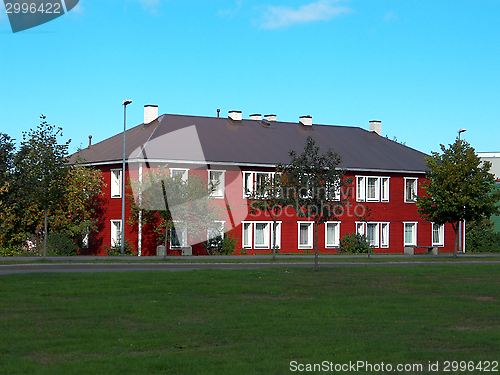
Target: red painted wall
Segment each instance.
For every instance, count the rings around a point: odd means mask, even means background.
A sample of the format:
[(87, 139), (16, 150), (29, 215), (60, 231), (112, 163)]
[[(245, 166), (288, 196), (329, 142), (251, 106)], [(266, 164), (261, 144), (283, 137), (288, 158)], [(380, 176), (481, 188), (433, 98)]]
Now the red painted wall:
[[(403, 222), (417, 222), (417, 246), (432, 246), (432, 224), (420, 218), (414, 203), (404, 203), (404, 177), (419, 177), (418, 195), (424, 192), (419, 186), (424, 180), (423, 175), (417, 175), (390, 173), (357, 173), (347, 172), (346, 177), (352, 177), (351, 192), (349, 200), (350, 205), (340, 217), (340, 236), (356, 231), (355, 222), (359, 221), (353, 213), (362, 211), (361, 206), (366, 206), (370, 208), (371, 214), (370, 222), (390, 222), (389, 231), (389, 248), (376, 248), (374, 252), (393, 253), (403, 253), (404, 245), (404, 229)], [(227, 226), (233, 227), (231, 233), (235, 235), (238, 241), (236, 247), (238, 254), (242, 247), (242, 228), (241, 221), (272, 221), (265, 213), (257, 216), (247, 215), (247, 202), (243, 197), (243, 171), (271, 171), (271, 169), (210, 166), (214, 170), (225, 170), (225, 199), (215, 199), (216, 204), (225, 209), (230, 204), (231, 210), (226, 221)], [(110, 246), (111, 240), (111, 220), (121, 220), (121, 199), (111, 198), (111, 170), (122, 167), (118, 165), (100, 167), (103, 173), (106, 186), (103, 190), (103, 206), (101, 212), (101, 224), (99, 233), (93, 235), (91, 241), (89, 249), (81, 251), (85, 253), (105, 255), (104, 245)], [(356, 202), (356, 175), (390, 177), (390, 190), (389, 202)], [(304, 253), (308, 251), (298, 247), (298, 226), (297, 221), (309, 221), (305, 218), (298, 218), (293, 210), (289, 209), (277, 220), (282, 221), (281, 232), (281, 248), (280, 253)], [(151, 228), (144, 227), (142, 237), (142, 255), (156, 255), (156, 240), (151, 232)], [(137, 225), (131, 226), (127, 223), (130, 215), (130, 206), (126, 200), (126, 223), (125, 227), (126, 237), (137, 249), (138, 238)], [(445, 238), (444, 247), (440, 247), (440, 252), (453, 252), (454, 234), (450, 224), (445, 227)], [(318, 227), (318, 248), (321, 253), (333, 253), (335, 249), (325, 248), (325, 225)], [(269, 254), (272, 249), (248, 249), (247, 254), (262, 253)], [(194, 246), (193, 255), (202, 255), (206, 253), (202, 246)], [(190, 173), (196, 173), (206, 180), (207, 176), (206, 170), (190, 170)], [(129, 172), (134, 179), (138, 174), (136, 166)], [(180, 254), (178, 250), (169, 252), (169, 254)], [(184, 165), (174, 166), (182, 168), (190, 166)], [(126, 193), (131, 194), (131, 190), (127, 188)]]

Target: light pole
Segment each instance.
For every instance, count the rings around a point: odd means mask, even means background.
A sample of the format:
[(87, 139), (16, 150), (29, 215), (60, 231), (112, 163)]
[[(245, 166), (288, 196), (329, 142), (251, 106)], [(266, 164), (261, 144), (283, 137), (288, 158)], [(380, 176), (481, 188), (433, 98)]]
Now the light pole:
[(123, 143), (123, 148), (122, 171), (122, 179), (121, 183), (122, 183), (121, 189), (122, 201), (122, 205), (121, 228), (121, 238), (120, 242), (121, 248), (121, 255), (124, 255), (125, 243), (125, 160), (126, 154), (125, 156), (126, 136), (125, 134), (126, 130), (126, 108), (128, 104), (132, 103), (132, 100), (124, 100), (122, 104), (124, 107), (124, 120)]
[(461, 133), (465, 132), (467, 130), (468, 129), (462, 128), (457, 131), (458, 135), (458, 138), (460, 141), (461, 137)]
[[(459, 245), (462, 249), (462, 252), (465, 252), (465, 220), (463, 220), (463, 234), (462, 231), (462, 221), (459, 222)], [(458, 136), (458, 140), (461, 140), (461, 133), (465, 132), (466, 130), (465, 128), (461, 128), (457, 130)], [(463, 245), (462, 242), (462, 234), (463, 236)], [(464, 215), (465, 213), (465, 205), (464, 207)]]

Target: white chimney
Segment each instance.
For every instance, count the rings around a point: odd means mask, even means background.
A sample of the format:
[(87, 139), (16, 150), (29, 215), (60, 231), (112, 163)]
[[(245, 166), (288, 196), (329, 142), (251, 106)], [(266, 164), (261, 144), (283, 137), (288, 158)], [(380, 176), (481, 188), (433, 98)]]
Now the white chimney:
[(158, 106), (156, 105), (145, 105), (144, 108), (144, 124), (148, 124), (158, 118)]
[(274, 114), (269, 114), (264, 116), (264, 119), (270, 122), (274, 121), (275, 123), (277, 120), (277, 116)]
[(308, 115), (306, 116), (301, 116), (299, 119), (300, 123), (305, 126), (312, 126), (312, 116)]
[(380, 136), (382, 132), (381, 131), (381, 121), (375, 120), (373, 120), (369, 122), (369, 130), (370, 132), (374, 132), (378, 134)]
[(236, 121), (241, 121), (242, 119), (242, 112), (240, 111), (233, 110), (228, 112), (228, 116), (231, 120)]
[(260, 120), (258, 121), (262, 120), (262, 115), (260, 114), (253, 114), (249, 116), (250, 120)]

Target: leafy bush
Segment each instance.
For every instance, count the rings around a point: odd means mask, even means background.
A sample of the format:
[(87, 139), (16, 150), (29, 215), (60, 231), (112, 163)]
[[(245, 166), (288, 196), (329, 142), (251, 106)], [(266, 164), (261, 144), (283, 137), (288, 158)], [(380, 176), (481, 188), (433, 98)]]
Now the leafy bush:
[[(118, 245), (112, 246), (111, 247), (104, 245), (104, 247), (108, 256), (120, 256), (121, 254), (121, 247), (118, 243)], [(134, 247), (130, 244), (129, 240), (125, 239), (124, 255), (137, 255), (137, 253), (133, 253)]]
[(369, 244), (366, 236), (356, 233), (348, 233), (341, 237), (339, 252), (346, 253), (346, 252), (355, 253), (367, 253), (372, 252), (371, 247)]
[(32, 255), (32, 253), (27, 254), (26, 250), (21, 247), (16, 247), (12, 246), (10, 247), (0, 247), (0, 257), (8, 257), (23, 256)]
[(237, 241), (235, 237), (226, 232), (223, 236), (218, 236), (211, 239), (203, 243), (205, 249), (209, 255), (230, 255), (234, 254)]
[(55, 231), (57, 232), (49, 232), (47, 239), (47, 255), (66, 256), (78, 255), (78, 246), (74, 243), (72, 239), (64, 233)]
[(483, 219), (481, 220), (467, 223), (466, 238), (466, 251), (475, 252), (500, 252), (500, 234), (493, 229), (493, 222), (489, 219)]

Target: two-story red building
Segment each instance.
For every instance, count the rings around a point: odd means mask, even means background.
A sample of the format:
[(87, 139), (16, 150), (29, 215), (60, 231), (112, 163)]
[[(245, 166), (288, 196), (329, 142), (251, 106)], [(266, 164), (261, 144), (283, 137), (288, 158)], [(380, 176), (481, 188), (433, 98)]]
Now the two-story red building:
[[(214, 200), (226, 212), (220, 222), (237, 237), (236, 254), (243, 249), (248, 253), (269, 253), (272, 248), (273, 228), (271, 219), (264, 214), (249, 215), (246, 195), (260, 179), (274, 172), (275, 165), (290, 162), (289, 151), (302, 152), (308, 135), (312, 137), (324, 153), (330, 149), (342, 157), (340, 166), (353, 181), (348, 205), (337, 221), (329, 222), (318, 228), (318, 246), (320, 253), (336, 252), (343, 234), (356, 232), (365, 234), (376, 252), (402, 253), (406, 246), (439, 247), (441, 252), (452, 252), (454, 236), (451, 226), (438, 226), (419, 218), (415, 203), (415, 196), (421, 193), (420, 183), (425, 179), (425, 154), (381, 136), (381, 121), (370, 121), (368, 130), (357, 127), (313, 124), (311, 116), (301, 117), (296, 123), (278, 122), (275, 115), (251, 115), (244, 120), (240, 111), (230, 111), (227, 117), (203, 117), (164, 114), (158, 117), (158, 106), (145, 106), (145, 119), (143, 123), (126, 131), (127, 177), (140, 178), (153, 166), (167, 164), (171, 172), (186, 177), (194, 173), (209, 181), (218, 182), (217, 190), (213, 192)], [(106, 185), (103, 196), (101, 230), (90, 238), (88, 253), (105, 254), (104, 246), (111, 246), (119, 242), (121, 227), (121, 189), (123, 142), (123, 132), (83, 150), (78, 154), (87, 164), (100, 168), (103, 172)], [(290, 208), (280, 216), (276, 230), (276, 243), (282, 253), (296, 253), (312, 251), (314, 240), (314, 223), (296, 215)], [(141, 255), (155, 255), (157, 243), (150, 232), (140, 224), (131, 226), (128, 222), (130, 208), (127, 201), (125, 227), (125, 236)], [(189, 234), (178, 232), (174, 243), (169, 243), (170, 253), (184, 244)], [(371, 211), (370, 221), (359, 221), (367, 206)], [(193, 246), (193, 254), (204, 254), (203, 246)]]

